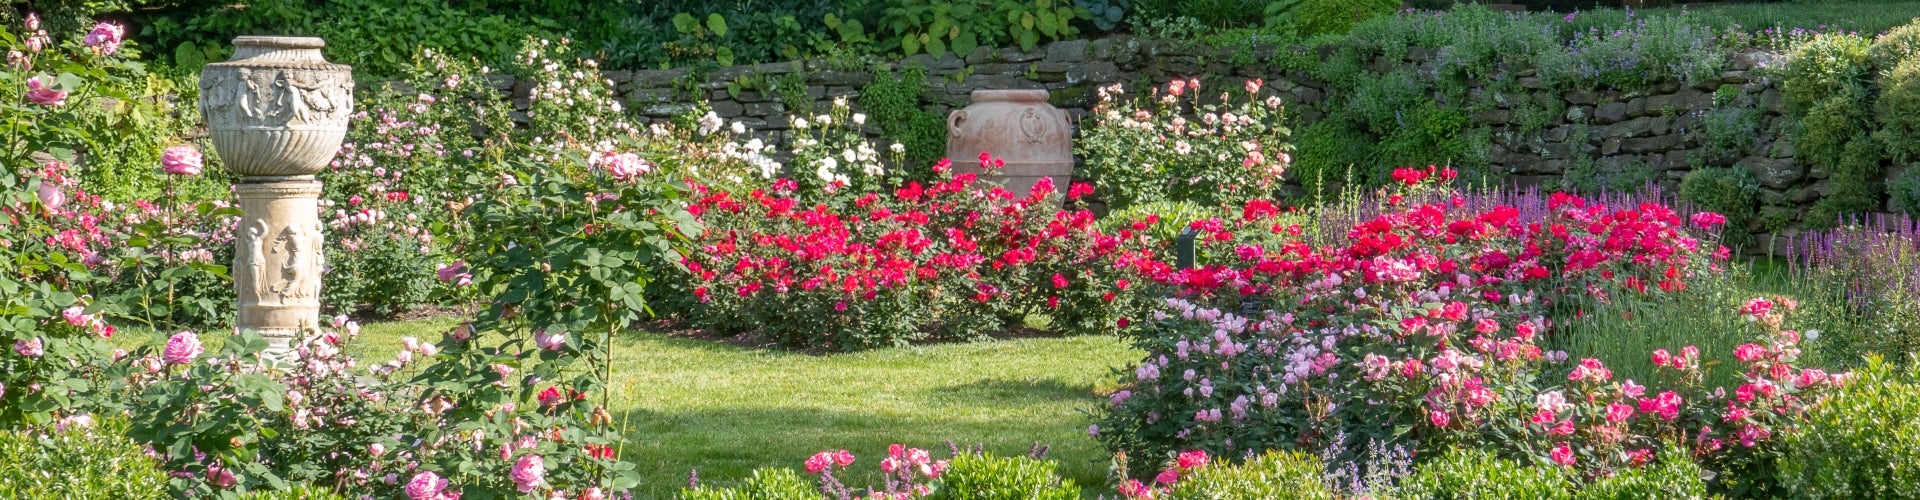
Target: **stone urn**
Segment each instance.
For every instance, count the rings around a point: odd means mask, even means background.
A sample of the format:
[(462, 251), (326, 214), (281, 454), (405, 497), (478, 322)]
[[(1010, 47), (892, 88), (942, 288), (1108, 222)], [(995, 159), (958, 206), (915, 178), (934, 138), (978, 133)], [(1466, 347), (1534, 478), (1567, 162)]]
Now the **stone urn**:
[(241, 179), (234, 189), (243, 214), (235, 232), (236, 253), (232, 271), (238, 296), (238, 328), (258, 332), (270, 342), (269, 354), (283, 353), (296, 339), (318, 330), (321, 282), (325, 267), (323, 226), (318, 217), (318, 201), (323, 185), (312, 176), (327, 164), (339, 149), (346, 133), (353, 86), (350, 67), (326, 62), (320, 54), (325, 42), (317, 37), (236, 37), (234, 55), (230, 60), (205, 66), (200, 84), (200, 106), (214, 146), (224, 165)]
[(200, 85), (200, 106), (213, 142), (225, 167), (243, 177), (314, 175), (332, 159), (345, 137), (353, 87), (350, 67), (326, 62), (320, 52), (325, 44), (321, 38), (244, 36), (234, 39), (235, 53), (228, 61), (210, 64), (203, 69)]
[[(972, 105), (950, 114), (948, 121), (948, 139), (947, 154), (957, 172), (974, 172), (983, 178), (1003, 183), (1008, 190), (1021, 195), (1027, 194), (1040, 178), (1050, 178), (1057, 190), (1064, 191), (1071, 181), (1074, 165), (1070, 126), (1065, 112), (1050, 105), (1046, 90), (974, 90), (971, 95)], [(987, 171), (979, 166), (979, 157), (984, 151), (1006, 162), (996, 173)]]

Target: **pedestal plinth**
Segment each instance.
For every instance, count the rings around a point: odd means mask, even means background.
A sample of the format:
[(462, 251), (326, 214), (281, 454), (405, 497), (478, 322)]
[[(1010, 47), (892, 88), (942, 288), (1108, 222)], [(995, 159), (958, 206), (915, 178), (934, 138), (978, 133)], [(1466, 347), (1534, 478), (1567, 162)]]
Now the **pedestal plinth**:
[(325, 264), (321, 250), (324, 242), (323, 226), (318, 217), (317, 204), (323, 185), (311, 176), (245, 177), (235, 188), (243, 215), (235, 232), (236, 254), (231, 272), (238, 292), (238, 328), (258, 332), (269, 341), (273, 353), (285, 352), (294, 340), (317, 330), (319, 324), (321, 282)]

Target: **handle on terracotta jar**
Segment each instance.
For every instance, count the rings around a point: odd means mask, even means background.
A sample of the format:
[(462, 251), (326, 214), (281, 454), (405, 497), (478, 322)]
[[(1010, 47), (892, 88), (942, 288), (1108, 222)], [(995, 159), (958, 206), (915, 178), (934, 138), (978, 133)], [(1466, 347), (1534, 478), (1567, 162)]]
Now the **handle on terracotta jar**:
[(950, 136), (960, 136), (959, 129), (961, 123), (965, 121), (966, 111), (960, 110), (951, 113), (947, 122)]

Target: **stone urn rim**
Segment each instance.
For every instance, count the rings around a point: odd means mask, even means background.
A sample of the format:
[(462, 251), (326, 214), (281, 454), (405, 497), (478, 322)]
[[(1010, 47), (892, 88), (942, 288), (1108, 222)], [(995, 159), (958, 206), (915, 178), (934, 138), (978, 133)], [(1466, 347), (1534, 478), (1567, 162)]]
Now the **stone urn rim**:
[(999, 102), (1032, 103), (1036, 104), (1049, 102), (1050, 91), (1037, 89), (979, 89), (971, 92), (970, 97), (971, 101), (976, 103), (987, 102)]
[(327, 61), (321, 51), (326, 47), (325, 39), (317, 37), (247, 35), (235, 37), (232, 41), (234, 51), (228, 60), (209, 63), (209, 67), (248, 67), (293, 68), (340, 71), (351, 71), (351, 66)]
[(256, 35), (237, 36), (232, 42), (234, 46), (265, 47), (287, 49), (323, 49), (326, 44), (324, 38), (317, 37)]

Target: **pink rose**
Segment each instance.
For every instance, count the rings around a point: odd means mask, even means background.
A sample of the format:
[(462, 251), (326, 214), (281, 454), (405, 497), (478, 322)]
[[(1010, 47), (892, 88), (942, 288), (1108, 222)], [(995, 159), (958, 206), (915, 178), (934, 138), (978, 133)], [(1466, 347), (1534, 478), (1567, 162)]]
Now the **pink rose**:
[(834, 462), (841, 467), (847, 467), (853, 464), (857, 458), (847, 450), (842, 449), (834, 453), (833, 456)]
[(63, 310), (62, 315), (64, 320), (71, 326), (85, 326), (90, 318), (84, 311), (84, 307), (75, 305)]
[(190, 331), (182, 331), (170, 336), (163, 351), (162, 357), (168, 364), (179, 365), (191, 364), (195, 359), (203, 353), (203, 348), (196, 334)]
[(833, 453), (826, 451), (822, 451), (811, 456), (804, 462), (804, 466), (807, 473), (812, 474), (820, 474), (826, 471), (833, 463)]
[(1575, 456), (1569, 444), (1565, 442), (1560, 442), (1550, 453), (1550, 458), (1556, 463), (1565, 466), (1572, 466), (1575, 462)]
[(117, 51), (124, 37), (124, 27), (109, 22), (100, 22), (85, 37), (83, 41), (87, 46), (98, 47), (102, 55), (112, 55)]
[(1429, 414), (1430, 421), (1435, 427), (1444, 428), (1450, 424), (1451, 418), (1448, 413), (1440, 411), (1431, 411)]
[(238, 482), (236, 477), (229, 469), (215, 465), (207, 467), (206, 475), (207, 481), (211, 483), (216, 487), (220, 489), (230, 489), (237, 485)]
[(68, 199), (66, 194), (59, 185), (53, 182), (43, 181), (39, 186), (36, 192), (37, 197), (43, 206), (49, 209), (56, 209), (62, 206)]
[(632, 153), (621, 153), (607, 157), (604, 161), (604, 166), (608, 174), (619, 180), (626, 181), (634, 179), (650, 170), (650, 166), (642, 159)]
[(438, 500), (444, 498), (443, 491), (449, 486), (449, 481), (430, 471), (424, 471), (414, 476), (405, 487), (405, 493), (410, 500)]
[(567, 338), (566, 334), (562, 333), (547, 333), (544, 329), (535, 332), (535, 340), (536, 344), (540, 349), (552, 351), (561, 349), (565, 346)]
[(608, 500), (606, 494), (598, 487), (591, 487), (582, 491), (578, 497), (579, 500)]
[(1153, 493), (1152, 488), (1136, 479), (1128, 479), (1117, 488), (1118, 492), (1126, 498), (1133, 499), (1144, 499), (1151, 498)]
[(1633, 415), (1635, 411), (1633, 407), (1623, 403), (1615, 402), (1607, 406), (1605, 418), (1608, 422), (1617, 423), (1624, 422)]
[(544, 484), (545, 471), (543, 458), (537, 455), (525, 455), (516, 461), (510, 472), (510, 477), (515, 484), (519, 492), (528, 493), (533, 491)]
[(1723, 215), (1712, 212), (1701, 212), (1692, 216), (1692, 222), (1703, 229), (1710, 230), (1727, 223), (1727, 219)]
[(164, 151), (161, 160), (165, 172), (171, 175), (195, 176), (201, 173), (204, 159), (202, 153), (192, 146), (182, 145), (168, 148)]
[(43, 106), (56, 107), (64, 105), (64, 101), (69, 92), (52, 89), (51, 83), (46, 76), (30, 78), (26, 82), (28, 89), (25, 95), (29, 101)]
[(1209, 463), (1210, 458), (1206, 451), (1202, 450), (1193, 450), (1180, 453), (1177, 457), (1177, 464), (1180, 469), (1187, 470), (1205, 466)]
[(1156, 483), (1167, 484), (1172, 484), (1178, 481), (1181, 473), (1176, 469), (1169, 468), (1161, 472), (1156, 476), (1155, 481)]
[(36, 337), (34, 338), (16, 341), (14, 348), (15, 352), (22, 356), (33, 358), (37, 358), (44, 355), (44, 344), (40, 338)]

